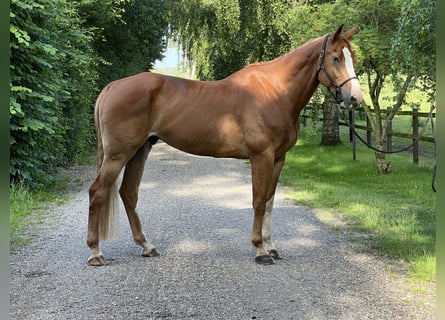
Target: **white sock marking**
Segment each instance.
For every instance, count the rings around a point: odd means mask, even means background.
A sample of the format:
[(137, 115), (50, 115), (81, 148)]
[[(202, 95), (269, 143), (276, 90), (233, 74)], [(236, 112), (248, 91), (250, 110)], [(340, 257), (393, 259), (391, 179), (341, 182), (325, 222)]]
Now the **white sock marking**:
[(267, 201), (266, 206), (265, 214), (264, 216), (262, 229), (263, 243), (264, 247), (266, 251), (276, 250), (275, 246), (272, 244), (271, 237), (271, 219), (272, 211), (274, 200), (274, 196)]

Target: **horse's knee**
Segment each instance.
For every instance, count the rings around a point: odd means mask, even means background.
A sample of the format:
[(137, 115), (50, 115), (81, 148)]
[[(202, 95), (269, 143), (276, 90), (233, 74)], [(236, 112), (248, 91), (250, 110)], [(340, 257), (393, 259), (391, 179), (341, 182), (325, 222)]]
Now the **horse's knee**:
[(253, 235), (251, 239), (251, 242), (254, 247), (258, 247), (258, 246), (262, 245), (263, 241), (262, 237), (257, 235)]
[(254, 200), (252, 204), (254, 211), (256, 215), (260, 213), (264, 214), (266, 207), (266, 202), (263, 200)]

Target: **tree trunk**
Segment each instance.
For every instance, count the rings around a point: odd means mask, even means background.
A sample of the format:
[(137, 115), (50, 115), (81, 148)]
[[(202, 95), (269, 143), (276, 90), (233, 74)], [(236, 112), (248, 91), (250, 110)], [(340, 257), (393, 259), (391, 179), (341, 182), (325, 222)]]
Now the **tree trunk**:
[(342, 143), (340, 138), (338, 121), (339, 117), (339, 113), (337, 108), (335, 104), (330, 101), (330, 97), (325, 97), (323, 104), (323, 115), (322, 132), (321, 145), (336, 145)]
[[(383, 126), (383, 122), (381, 110), (379, 102), (380, 95), (383, 84), (385, 80), (385, 76), (383, 76), (378, 73), (376, 73), (374, 80), (371, 80), (371, 75), (368, 71), (368, 86), (370, 93), (371, 101), (373, 105), (375, 114), (375, 118), (373, 118), (368, 106), (364, 106), (365, 111), (370, 122), (372, 126), (374, 135), (375, 143), (374, 147), (379, 150), (385, 150), (384, 148), (385, 142), (384, 144), (385, 137), (386, 127)], [(391, 162), (386, 162), (386, 154), (379, 152), (375, 152), (376, 164), (377, 170), (379, 174), (388, 174), (392, 172), (391, 166)]]
[[(386, 154), (384, 153), (379, 152), (375, 152), (375, 155), (377, 170), (379, 174), (387, 174), (391, 173), (392, 170), (391, 165), (391, 161), (388, 162), (386, 159)], [(384, 147), (385, 143), (381, 130), (382, 130), (381, 125), (377, 125), (376, 128), (377, 128), (376, 132), (375, 137), (375, 147), (379, 150), (385, 150)]]

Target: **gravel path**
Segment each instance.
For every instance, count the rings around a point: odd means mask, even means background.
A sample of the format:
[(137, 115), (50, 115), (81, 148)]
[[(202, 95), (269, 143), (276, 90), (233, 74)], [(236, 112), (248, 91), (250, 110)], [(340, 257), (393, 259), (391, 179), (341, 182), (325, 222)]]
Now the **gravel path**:
[(72, 200), (48, 210), (45, 224), (39, 227), (31, 244), (10, 255), (10, 319), (311, 319), (434, 319), (435, 307), (433, 290), (422, 293), (420, 299), (401, 276), (391, 275), (386, 264), (369, 255), (357, 252), (347, 236), (334, 232), (316, 218), (314, 212), (285, 199), (282, 187), (277, 194), (272, 228), (276, 246), (284, 259), (269, 267), (254, 264), (255, 251), (249, 242), (252, 221), (250, 171), (247, 165), (240, 160), (204, 158), (185, 154), (160, 143), (154, 147), (149, 157), (140, 192), (139, 212), (148, 239), (156, 246), (161, 256), (153, 258), (140, 257), (140, 248), (133, 243), (126, 217), (122, 210), (119, 238), (102, 244), (102, 250), (110, 263), (103, 267), (91, 267), (87, 265), (89, 250), (85, 244), (87, 220), (88, 188), (95, 174), (91, 169), (82, 173), (87, 182), (80, 192), (74, 194)]

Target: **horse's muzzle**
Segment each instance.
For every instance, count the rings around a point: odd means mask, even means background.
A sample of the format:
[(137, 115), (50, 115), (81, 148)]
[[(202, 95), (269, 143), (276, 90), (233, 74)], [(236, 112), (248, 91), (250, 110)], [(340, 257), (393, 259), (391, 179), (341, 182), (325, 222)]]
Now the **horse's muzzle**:
[(350, 87), (349, 85), (348, 88), (342, 87), (341, 90), (342, 95), (345, 106), (350, 109), (358, 107), (362, 102), (363, 101), (363, 97), (360, 85), (357, 79), (353, 79), (350, 83)]
[(362, 100), (362, 98), (359, 99), (359, 100), (354, 96), (349, 96), (343, 99), (345, 105), (348, 109), (352, 109), (357, 107), (361, 104)]

